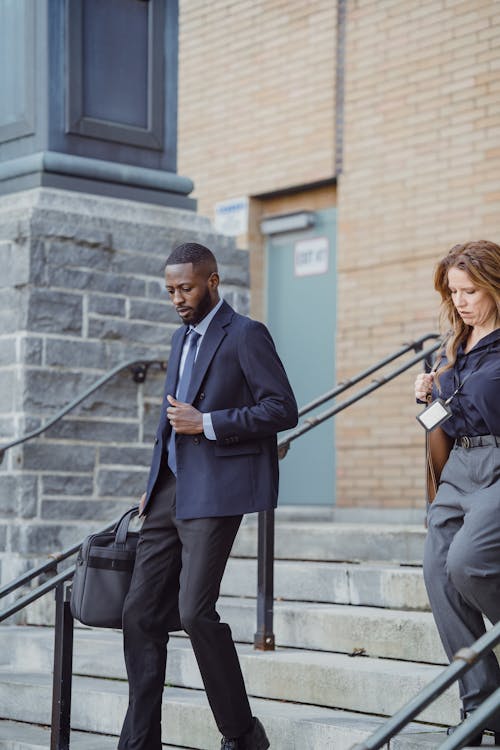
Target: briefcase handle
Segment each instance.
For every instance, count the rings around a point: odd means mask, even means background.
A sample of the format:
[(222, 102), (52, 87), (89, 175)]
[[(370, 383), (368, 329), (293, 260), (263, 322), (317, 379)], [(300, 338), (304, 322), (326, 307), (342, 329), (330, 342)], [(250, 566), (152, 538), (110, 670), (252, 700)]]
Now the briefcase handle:
[(114, 530), (115, 536), (115, 540), (114, 544), (117, 546), (125, 546), (127, 535), (130, 522), (133, 517), (139, 514), (139, 506), (137, 505), (126, 511), (117, 523)]

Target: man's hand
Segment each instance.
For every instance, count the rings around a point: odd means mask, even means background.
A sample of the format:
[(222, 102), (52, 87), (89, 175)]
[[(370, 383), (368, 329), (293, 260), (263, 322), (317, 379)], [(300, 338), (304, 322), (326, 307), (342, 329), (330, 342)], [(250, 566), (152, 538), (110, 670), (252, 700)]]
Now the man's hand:
[(172, 396), (168, 394), (167, 398), (171, 406), (167, 408), (167, 417), (174, 431), (179, 434), (186, 434), (191, 435), (203, 433), (203, 414), (190, 404), (178, 401)]

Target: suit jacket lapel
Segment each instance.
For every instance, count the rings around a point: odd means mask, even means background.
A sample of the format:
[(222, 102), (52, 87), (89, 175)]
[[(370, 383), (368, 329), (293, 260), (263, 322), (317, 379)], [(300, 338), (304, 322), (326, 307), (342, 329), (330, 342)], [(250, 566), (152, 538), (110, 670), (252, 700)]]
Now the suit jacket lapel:
[(211, 322), (203, 338), (196, 360), (186, 400), (192, 404), (199, 390), (209, 366), (221, 342), (227, 334), (225, 328), (230, 322), (234, 312), (230, 306), (224, 301), (222, 305)]

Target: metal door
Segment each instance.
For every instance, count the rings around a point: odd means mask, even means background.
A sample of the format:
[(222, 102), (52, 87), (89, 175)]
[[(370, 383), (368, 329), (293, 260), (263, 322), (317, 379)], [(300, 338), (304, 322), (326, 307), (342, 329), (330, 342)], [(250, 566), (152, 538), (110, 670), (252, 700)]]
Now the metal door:
[[(266, 242), (267, 272), (267, 322), (285, 367), (300, 407), (333, 387), (335, 370), (334, 351), (336, 316), (336, 209), (326, 209), (313, 213), (314, 225), (304, 230), (283, 232), (269, 235)], [(334, 429), (333, 420), (329, 420), (293, 442), (288, 454), (280, 463), (280, 504), (334, 505), (334, 491), (335, 474)], [(316, 414), (326, 407), (321, 407), (311, 414)]]

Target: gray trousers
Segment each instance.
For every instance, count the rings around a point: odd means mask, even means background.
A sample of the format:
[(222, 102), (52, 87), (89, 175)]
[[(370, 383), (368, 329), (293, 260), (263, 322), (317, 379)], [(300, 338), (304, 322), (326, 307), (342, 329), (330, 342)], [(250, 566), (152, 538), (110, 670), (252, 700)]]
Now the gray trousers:
[[(453, 449), (443, 471), (438, 492), (428, 512), (428, 529), (424, 557), (424, 576), (433, 614), (444, 648), (449, 659), (461, 648), (470, 645), (485, 632), (483, 613), (494, 625), (500, 618), (500, 446), (483, 446), (466, 449), (459, 447)], [(464, 710), (473, 710), (500, 685), (500, 670), (496, 656), (492, 652), (465, 674), (459, 682), (460, 692)], [(500, 713), (488, 725), (491, 730), (500, 731)]]

